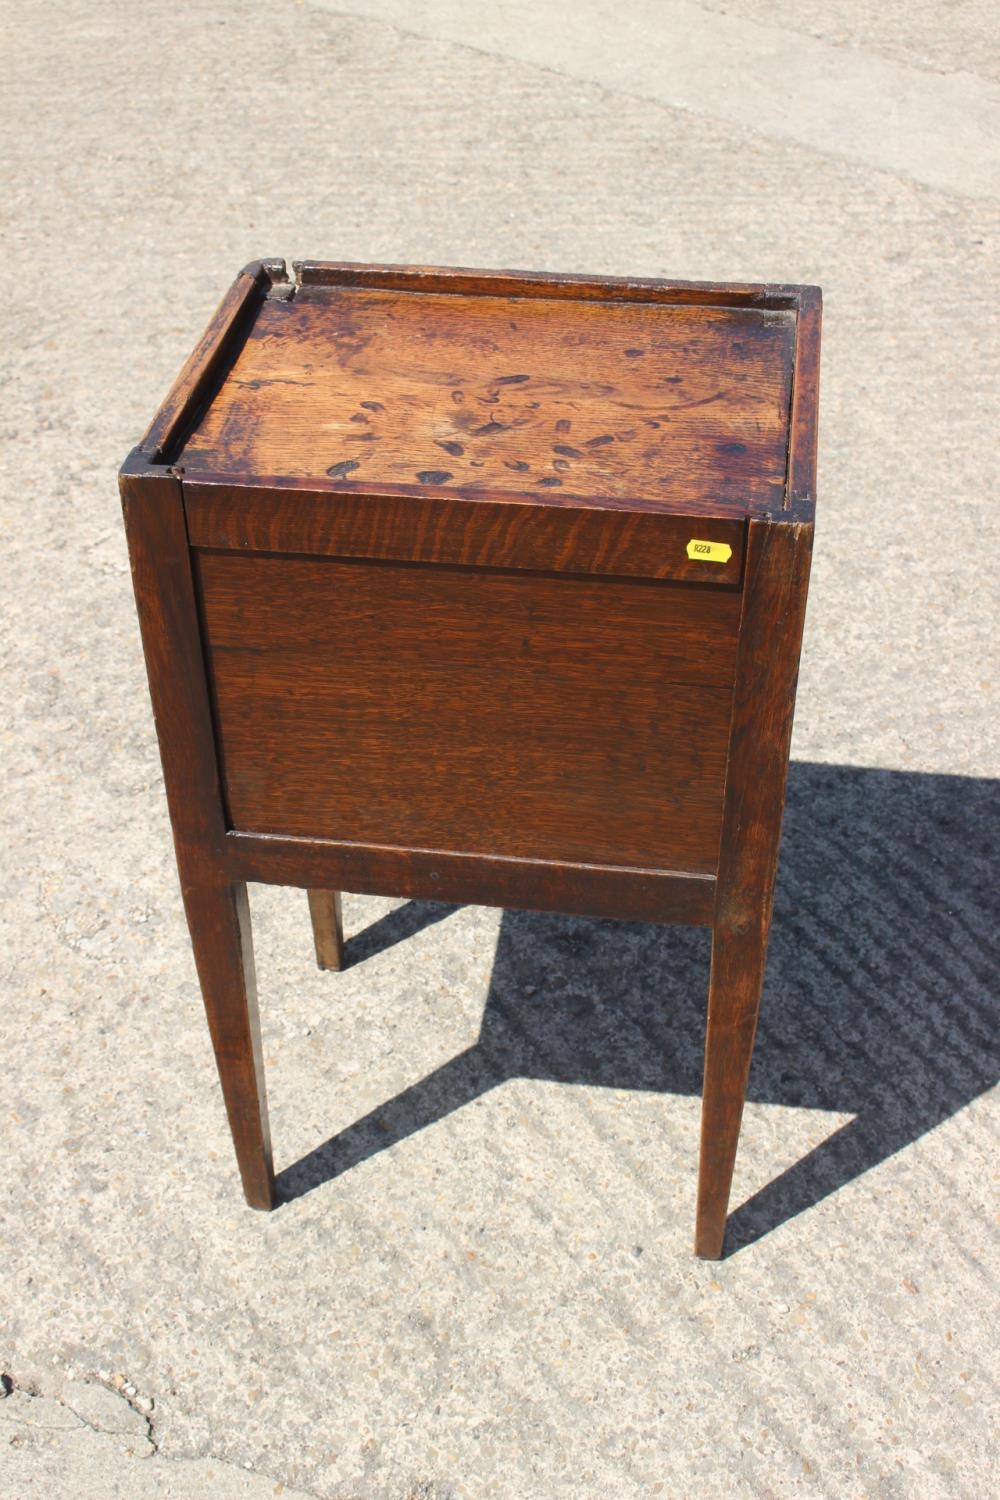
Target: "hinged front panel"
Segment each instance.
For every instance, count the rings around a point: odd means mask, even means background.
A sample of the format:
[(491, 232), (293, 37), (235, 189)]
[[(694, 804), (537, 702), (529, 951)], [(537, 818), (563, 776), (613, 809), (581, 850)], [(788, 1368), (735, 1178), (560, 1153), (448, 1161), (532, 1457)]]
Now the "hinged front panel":
[(228, 812), (236, 830), (411, 848), (709, 873), (717, 868), (740, 598), (738, 591), (663, 583), (378, 562), (200, 551), (195, 556)]

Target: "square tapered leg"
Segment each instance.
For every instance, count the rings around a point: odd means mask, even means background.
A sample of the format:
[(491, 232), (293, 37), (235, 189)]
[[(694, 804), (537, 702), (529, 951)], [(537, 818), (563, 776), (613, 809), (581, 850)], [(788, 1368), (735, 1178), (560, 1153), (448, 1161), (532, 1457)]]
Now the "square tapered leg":
[(308, 898), (317, 964), (321, 970), (338, 971), (344, 967), (344, 946), (341, 893), (334, 891), (309, 889)]

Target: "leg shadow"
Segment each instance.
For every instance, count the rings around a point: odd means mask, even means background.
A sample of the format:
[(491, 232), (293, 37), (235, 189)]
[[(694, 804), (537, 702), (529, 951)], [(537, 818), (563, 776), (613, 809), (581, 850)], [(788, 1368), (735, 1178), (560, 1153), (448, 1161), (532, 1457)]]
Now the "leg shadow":
[[(854, 1119), (738, 1208), (730, 1220), (727, 1249), (744, 1247), (902, 1149), (984, 1092), (1000, 1076), (994, 853), (998, 828), (998, 782), (795, 762), (790, 771), (784, 841), (761, 1022), (748, 1093), (749, 1100), (853, 1114)], [(692, 1095), (700, 1093), (709, 939), (703, 931), (515, 912), (504, 913), (480, 1035), (476, 1044), (305, 1157), (278, 1177), (279, 1195), (294, 1198), (451, 1113), (489, 1089), (513, 1077)], [(384, 918), (376, 952), (417, 917)]]
[(852, 1113), (855, 1118), (739, 1207), (729, 1220), (727, 1247), (732, 1251), (746, 1246), (914, 1142), (990, 1088), (1000, 1076), (996, 860), (1000, 784), (994, 781), (797, 763), (792, 766), (766, 988), (748, 1096), (756, 1100)]
[(345, 968), (363, 962), (453, 914), (459, 908), (453, 904), (411, 900), (388, 914), (345, 942), (344, 949)]

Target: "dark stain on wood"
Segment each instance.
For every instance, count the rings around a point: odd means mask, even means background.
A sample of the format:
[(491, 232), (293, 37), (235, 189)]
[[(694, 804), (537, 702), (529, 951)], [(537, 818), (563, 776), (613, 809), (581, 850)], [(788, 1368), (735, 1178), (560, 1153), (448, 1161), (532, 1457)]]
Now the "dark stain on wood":
[(527, 472), (530, 468), (530, 464), (522, 460), (504, 460), (505, 467), (516, 472)]
[[(701, 291), (623, 292), (602, 299), (543, 284), (523, 295), (509, 277), (469, 294), (473, 280), (389, 273), (370, 281), (348, 268), (332, 279), (304, 281), (288, 301), (266, 299), (256, 308), (249, 336), (233, 354), (230, 371), (205, 402), (183, 449), (186, 469), (225, 477), (248, 471), (305, 480), (325, 479), (331, 433), (364, 432), (362, 416), (381, 408), (373, 441), (344, 443), (349, 449), (365, 449), (364, 480), (388, 493), (416, 484), (414, 473), (435, 468), (435, 456), (448, 452), (455, 486), (475, 482), (480, 489), (517, 493), (516, 471), (504, 466), (513, 451), (536, 475), (551, 471), (553, 443), (565, 442), (588, 456), (601, 451), (574, 489), (578, 499), (595, 504), (710, 507), (717, 496), (736, 493), (748, 504), (765, 505), (785, 478), (795, 321), (785, 312), (765, 325), (761, 305), (729, 294), (717, 303)], [(665, 440), (656, 459), (612, 425), (619, 419)], [(680, 409), (687, 402), (715, 401), (709, 441), (696, 405)], [(667, 434), (647, 424), (669, 419), (661, 403), (676, 400)], [(744, 441), (747, 455), (723, 453), (715, 444)], [(729, 351), (734, 340), (748, 356), (735, 367)], [(463, 443), (462, 455), (440, 447), (447, 439)], [(532, 476), (524, 492), (543, 497)], [(509, 317), (510, 296), (518, 297), (516, 320)], [(547, 503), (561, 503), (553, 486)], [(472, 455), (485, 465), (471, 469)]]
[(421, 484), (436, 485), (441, 485), (450, 481), (453, 477), (452, 472), (441, 470), (425, 470), (418, 472), (416, 477)]
[(460, 457), (464, 455), (465, 449), (461, 443), (454, 441), (437, 440), (437, 445), (453, 457)]
[(537, 481), (540, 487), (556, 487), (561, 486), (562, 480), (553, 476), (548, 476), (542, 478)]
[(346, 477), (352, 472), (358, 469), (360, 466), (359, 460), (344, 460), (327, 468), (326, 472), (331, 478), (338, 479)]
[(568, 445), (560, 445), (554, 445), (554, 452), (569, 458), (581, 458), (584, 456), (581, 450), (575, 448)]
[(670, 410), (675, 413), (715, 403), (724, 399), (730, 394), (728, 390), (714, 392), (710, 395), (696, 399), (676, 403)]

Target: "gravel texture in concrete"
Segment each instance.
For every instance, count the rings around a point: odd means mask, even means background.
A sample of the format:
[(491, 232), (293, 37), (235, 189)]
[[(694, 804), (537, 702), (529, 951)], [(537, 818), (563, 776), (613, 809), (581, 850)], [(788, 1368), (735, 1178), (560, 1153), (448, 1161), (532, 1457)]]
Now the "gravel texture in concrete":
[[(4, 720), (0, 934), (4, 1226), (0, 1269), (0, 1497), (312, 1496), (322, 1500), (497, 1500), (819, 1496), (868, 1500), (979, 1500), (996, 1491), (997, 1048), (997, 217), (986, 128), (996, 117), (996, 26), (988, 6), (732, 5), (641, 6), (645, 31), (601, 5), (330, 4), (56, 0), (42, 9), (4, 2), (3, 199), (10, 273), (1, 346)], [(115, 474), (238, 267), (257, 254), (821, 283), (826, 294), (819, 525), (771, 959), (734, 1194), (731, 1254), (717, 1266), (691, 1258), (707, 939), (703, 933), (347, 896), (348, 969), (338, 977), (315, 970), (303, 893), (252, 891), (273, 1134), (288, 1203), (268, 1217), (243, 1208), (183, 922), (118, 508)], [(878, 78), (935, 107), (933, 135), (884, 138)], [(737, 56), (749, 36), (785, 88), (782, 121)], [(819, 50), (829, 61), (843, 130), (803, 89)], [(649, 90), (633, 80), (676, 52), (702, 71), (705, 100), (664, 63)]]

